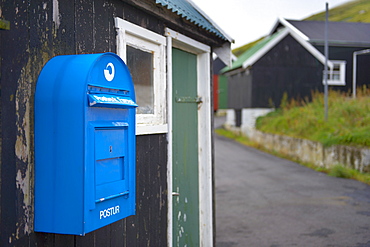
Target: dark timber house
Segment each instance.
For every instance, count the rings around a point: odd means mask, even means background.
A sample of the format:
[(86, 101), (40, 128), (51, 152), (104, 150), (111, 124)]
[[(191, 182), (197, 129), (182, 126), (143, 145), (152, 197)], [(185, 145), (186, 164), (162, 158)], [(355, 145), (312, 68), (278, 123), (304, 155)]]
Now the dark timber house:
[[(228, 77), (228, 109), (235, 109), (233, 117), (238, 128), (247, 117), (242, 115), (243, 109), (252, 109), (278, 107), (285, 92), (289, 98), (299, 99), (310, 98), (312, 91), (323, 91), (323, 73), (325, 61), (324, 50), (324, 28), (325, 22), (319, 21), (296, 21), (279, 19), (271, 31), (270, 35), (249, 49), (234, 62), (231, 67), (225, 67), (221, 72)], [(348, 92), (352, 91), (353, 56), (354, 52), (368, 49), (370, 45), (370, 23), (363, 23), (329, 22), (328, 28), (329, 58), (328, 85), (334, 89)], [(370, 81), (367, 69), (370, 65), (370, 55), (366, 55), (357, 57), (357, 86), (369, 85)]]
[[(185, 0), (78, 0), (72, 1), (50, 0), (30, 1), (1, 1), (0, 6), (0, 72), (1, 92), (0, 153), (0, 246), (179, 246), (213, 246), (213, 166), (212, 141), (212, 52), (217, 53), (225, 61), (229, 61), (231, 39), (194, 4)], [(137, 111), (136, 145), (136, 214), (82, 236), (65, 235), (33, 232), (34, 207), (34, 98), (36, 81), (41, 70), (47, 61), (57, 55), (98, 53), (115, 52), (128, 64), (133, 77), (139, 107)]]

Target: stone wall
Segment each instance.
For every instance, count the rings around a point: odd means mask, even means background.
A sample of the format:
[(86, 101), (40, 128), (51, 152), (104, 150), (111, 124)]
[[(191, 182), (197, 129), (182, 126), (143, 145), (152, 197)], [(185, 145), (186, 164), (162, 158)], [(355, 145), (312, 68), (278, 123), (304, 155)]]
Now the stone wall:
[(350, 146), (337, 145), (329, 147), (325, 147), (320, 143), (304, 139), (295, 138), (284, 136), (264, 133), (255, 129), (255, 124), (257, 117), (265, 115), (274, 109), (263, 108), (259, 109), (242, 109), (242, 122), (241, 127), (235, 127), (235, 111), (229, 108), (226, 112), (226, 121), (224, 125), (225, 128), (235, 133), (244, 135), (250, 138), (254, 142), (269, 150), (277, 152), (300, 161), (314, 164), (317, 166), (328, 168), (340, 164), (357, 170), (362, 172), (366, 172), (370, 173), (370, 148), (361, 148)]
[(295, 138), (284, 136), (264, 133), (254, 129), (249, 131), (248, 136), (252, 141), (257, 143), (269, 150), (274, 151), (303, 162), (313, 163), (314, 164), (321, 167), (329, 168), (335, 165), (340, 164), (357, 170), (361, 172), (366, 172), (370, 173), (370, 148), (361, 148), (349, 146), (337, 145), (329, 147), (325, 147), (320, 143), (308, 140)]

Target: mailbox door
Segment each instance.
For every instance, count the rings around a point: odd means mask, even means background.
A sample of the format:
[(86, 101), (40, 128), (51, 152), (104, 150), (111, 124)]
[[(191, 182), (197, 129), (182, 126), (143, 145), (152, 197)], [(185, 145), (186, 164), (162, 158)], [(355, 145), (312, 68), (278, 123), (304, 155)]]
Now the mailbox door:
[(95, 202), (99, 202), (114, 197), (116, 197), (128, 194), (128, 168), (126, 156), (127, 152), (127, 128), (114, 128), (98, 127), (94, 129), (94, 147), (95, 161), (94, 159), (95, 167)]
[(86, 172), (86, 194), (85, 198), (86, 202), (86, 216), (85, 220), (86, 224), (86, 232), (93, 230), (133, 214), (135, 209), (135, 187), (134, 189), (132, 174), (135, 169), (132, 165), (132, 147), (129, 146), (129, 130), (130, 126), (128, 122), (96, 121), (90, 121), (89, 125), (86, 142), (88, 149), (86, 155), (86, 164), (85, 168)]
[(130, 192), (130, 168), (129, 159), (130, 155), (128, 138), (129, 124), (126, 122), (105, 122), (99, 121), (97, 122), (90, 122), (87, 137), (87, 145), (88, 147), (86, 169), (87, 182), (86, 185), (88, 193), (86, 198), (89, 210), (93, 210), (102, 202), (119, 197), (127, 198)]

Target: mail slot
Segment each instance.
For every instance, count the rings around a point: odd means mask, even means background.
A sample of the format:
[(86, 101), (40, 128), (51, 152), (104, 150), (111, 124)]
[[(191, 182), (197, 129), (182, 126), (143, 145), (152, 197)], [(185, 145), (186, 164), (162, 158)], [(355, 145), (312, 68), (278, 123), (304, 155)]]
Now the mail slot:
[(134, 88), (130, 73), (124, 62), (116, 55), (112, 53), (102, 54), (70, 55), (54, 57), (45, 65), (39, 76), (36, 87), (35, 104), (35, 231), (64, 234), (82, 235), (112, 223), (116, 221), (135, 214), (135, 168), (136, 164), (135, 121), (135, 108), (137, 107)]

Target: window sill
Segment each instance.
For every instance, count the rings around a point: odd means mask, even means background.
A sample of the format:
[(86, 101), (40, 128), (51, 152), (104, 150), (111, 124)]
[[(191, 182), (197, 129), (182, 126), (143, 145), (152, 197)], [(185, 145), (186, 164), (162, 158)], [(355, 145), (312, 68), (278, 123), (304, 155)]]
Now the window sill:
[[(345, 86), (346, 84), (346, 82), (345, 81), (335, 80), (328, 80), (327, 82), (329, 86)], [(323, 85), (325, 85), (325, 81), (323, 81)]]
[(136, 129), (136, 135), (142, 135), (155, 134), (168, 133), (168, 126), (167, 124), (157, 125), (151, 125), (137, 124)]

